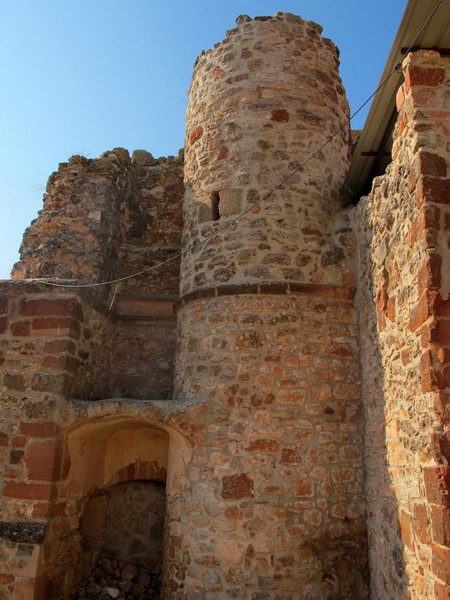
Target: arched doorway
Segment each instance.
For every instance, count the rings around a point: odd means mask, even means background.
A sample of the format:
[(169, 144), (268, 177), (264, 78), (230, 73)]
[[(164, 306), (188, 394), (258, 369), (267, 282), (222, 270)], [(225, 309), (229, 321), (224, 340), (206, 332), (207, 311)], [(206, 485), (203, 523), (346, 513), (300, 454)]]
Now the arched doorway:
[[(108, 597), (105, 592), (112, 592), (114, 598), (159, 598), (159, 587), (163, 565), (164, 549), (168, 542), (165, 525), (167, 498), (178, 485), (190, 456), (190, 447), (184, 438), (174, 429), (142, 414), (100, 414), (100, 407), (96, 407), (96, 416), (79, 421), (64, 432), (67, 476), (56, 484), (61, 514), (52, 516), (48, 531), (53, 533), (46, 538), (43, 547), (43, 567), (47, 583), (47, 600)], [(92, 583), (91, 590), (85, 589)], [(81, 587), (86, 588), (78, 595)]]

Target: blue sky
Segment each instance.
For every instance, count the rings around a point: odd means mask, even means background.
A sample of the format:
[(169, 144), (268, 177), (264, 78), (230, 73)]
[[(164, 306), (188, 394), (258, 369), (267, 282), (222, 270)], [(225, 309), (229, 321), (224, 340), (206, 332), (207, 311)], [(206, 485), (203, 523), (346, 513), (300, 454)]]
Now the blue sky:
[[(272, 15), (279, 11), (291, 12), (321, 24), (324, 29), (323, 35), (332, 39), (341, 50), (341, 74), (353, 112), (373, 92), (377, 85), (406, 4), (405, 0), (235, 0), (0, 0), (0, 70), (2, 77), (0, 100), (0, 199), (1, 205), (0, 278), (8, 278), (12, 264), (18, 259), (18, 250), (23, 232), (42, 206), (42, 197), (49, 175), (72, 154), (82, 154), (93, 159), (106, 150), (119, 146), (132, 150), (142, 148), (157, 156), (176, 154), (184, 142), (184, 121), (192, 67), (198, 54), (224, 38), (226, 30), (233, 28), (238, 15)], [(353, 128), (362, 128), (365, 112), (353, 122)]]

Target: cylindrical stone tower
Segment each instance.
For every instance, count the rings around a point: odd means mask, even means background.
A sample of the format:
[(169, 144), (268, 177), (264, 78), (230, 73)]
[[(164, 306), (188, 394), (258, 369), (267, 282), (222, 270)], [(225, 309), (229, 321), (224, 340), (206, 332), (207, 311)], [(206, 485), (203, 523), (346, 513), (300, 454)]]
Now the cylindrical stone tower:
[[(194, 451), (181, 508), (177, 510), (181, 548), (190, 548), (183, 583), (188, 598), (228, 598), (278, 600), (337, 598), (359, 600), (367, 597), (362, 457), (360, 432), (356, 318), (353, 307), (353, 236), (348, 212), (342, 207), (342, 188), (349, 158), (349, 132), (347, 126), (301, 170), (282, 185), (276, 187), (348, 120), (348, 107), (338, 70), (338, 53), (332, 42), (321, 37), (320, 26), (283, 12), (274, 17), (240, 17), (224, 41), (199, 57), (195, 66), (188, 109), (185, 162), (184, 250), (217, 231), (218, 235), (183, 257), (178, 318), (180, 338), (176, 377), (176, 399), (191, 407)], [(270, 191), (270, 195), (226, 229), (220, 230)]]

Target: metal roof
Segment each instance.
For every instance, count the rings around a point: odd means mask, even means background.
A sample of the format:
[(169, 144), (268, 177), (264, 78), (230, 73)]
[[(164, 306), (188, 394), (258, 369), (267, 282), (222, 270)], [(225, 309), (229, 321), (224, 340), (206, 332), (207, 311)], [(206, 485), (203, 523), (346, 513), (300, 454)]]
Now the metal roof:
[[(383, 173), (390, 160), (390, 152), (392, 141), (392, 132), (397, 115), (395, 99), (398, 88), (403, 81), (402, 75), (394, 74), (375, 96), (357, 144), (346, 180), (356, 202), (361, 195), (369, 191), (373, 177)], [(450, 0), (443, 0), (418, 38), (414, 41), (429, 16), (438, 4), (437, 0), (409, 0), (380, 80), (380, 84), (387, 78), (397, 65), (404, 60), (407, 49), (413, 44), (413, 49), (425, 48), (439, 50), (446, 54), (450, 52)]]

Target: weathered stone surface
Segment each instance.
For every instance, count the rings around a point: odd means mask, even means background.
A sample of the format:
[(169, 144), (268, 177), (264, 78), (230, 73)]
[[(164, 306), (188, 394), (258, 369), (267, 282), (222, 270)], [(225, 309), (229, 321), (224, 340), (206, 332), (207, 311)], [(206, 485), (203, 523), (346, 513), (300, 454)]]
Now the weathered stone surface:
[[(345, 127), (326, 149), (308, 164), (307, 174), (301, 170), (281, 189), (269, 195), (229, 229), (219, 231), (234, 215), (248, 208), (272, 190), (284, 176), (298, 167), (323, 141), (324, 122), (337, 129), (348, 117), (348, 108), (336, 67), (337, 55), (335, 47), (318, 35), (308, 36), (309, 23), (281, 13), (270, 19), (240, 22), (224, 42), (200, 56), (195, 65), (188, 106), (185, 177), (185, 247), (214, 234), (214, 240), (184, 258), (181, 275), (181, 296), (225, 282), (232, 284), (266, 281), (353, 284), (352, 266), (354, 244), (347, 212), (342, 211), (342, 186), (350, 152), (350, 133)], [(220, 246), (221, 255), (227, 257), (226, 268), (214, 260), (218, 253), (209, 251)], [(274, 64), (283, 65), (283, 82), (278, 81), (273, 72)], [(308, 258), (293, 268), (294, 250)], [(219, 71), (230, 75), (217, 77)]]
[[(185, 212), (183, 248), (214, 235), (206, 244), (182, 257), (180, 299), (178, 306), (178, 350), (175, 387), (177, 401), (197, 405), (201, 415), (185, 424), (195, 440), (193, 460), (186, 476), (189, 488), (175, 530), (194, 561), (188, 565), (186, 583), (206, 598), (224, 589), (228, 598), (270, 598), (312, 585), (311, 597), (326, 597), (326, 562), (331, 561), (336, 593), (344, 597), (352, 586), (358, 598), (367, 598), (362, 453), (347, 450), (361, 445), (357, 322), (352, 300), (354, 238), (350, 213), (343, 206), (340, 195), (349, 152), (349, 132), (345, 130), (305, 174), (301, 171), (230, 227), (220, 231), (233, 217), (234, 211), (247, 209), (280, 181), (284, 173), (297, 168), (322, 141), (324, 122), (337, 123), (346, 119), (347, 107), (336, 69), (335, 47), (321, 39), (317, 27), (282, 13), (270, 19), (241, 20), (225, 41), (197, 59), (190, 93), (185, 164)], [(206, 576), (205, 554), (221, 559), (212, 576)], [(306, 559), (302, 548), (314, 538), (311, 555)], [(283, 82), (275, 75), (274, 64), (283, 65)], [(325, 98), (320, 106), (311, 97), (323, 93)], [(279, 557), (292, 556), (292, 564), (283, 564)]]
[[(183, 156), (157, 159), (147, 152), (115, 149), (94, 160), (74, 157), (50, 178), (44, 209), (27, 232), (14, 280), (0, 284), (0, 457), (1, 461), (0, 596), (7, 598), (160, 598), (171, 600), (294, 600), (368, 597), (367, 545), (371, 556), (371, 598), (441, 599), (448, 596), (450, 456), (449, 409), (450, 361), (450, 218), (448, 180), (448, 100), (449, 59), (429, 50), (412, 54), (405, 61), (405, 82), (397, 96), (399, 111), (390, 166), (356, 210), (345, 208), (341, 192), (352, 143), (345, 127), (313, 161), (268, 195), (264, 196), (321, 145), (327, 128), (336, 131), (349, 115), (337, 68), (337, 51), (318, 26), (282, 12), (274, 17), (240, 17), (224, 41), (197, 59), (189, 104), (183, 188)], [(54, 289), (28, 277), (102, 281), (144, 270), (144, 274), (98, 290)], [(179, 298), (179, 248), (184, 250)], [(247, 208), (245, 215), (229, 228), (220, 229)], [(168, 258), (163, 271), (151, 268)]]
[[(450, 288), (448, 276), (450, 261), (449, 246), (440, 242), (445, 236), (445, 220), (448, 177), (449, 157), (445, 139), (448, 135), (448, 104), (443, 87), (439, 88), (445, 73), (450, 77), (450, 61), (434, 52), (422, 51), (411, 55), (404, 61), (405, 81), (397, 98), (400, 113), (394, 134), (392, 161), (384, 176), (375, 179), (370, 195), (362, 199), (357, 208), (360, 274), (358, 296), (361, 330), (362, 387), (366, 418), (365, 437), (369, 516), (368, 520), (372, 594), (374, 598), (403, 597), (407, 578), (409, 596), (416, 598), (441, 598), (442, 582), (446, 582), (445, 551), (440, 552), (440, 547), (448, 546), (440, 517), (447, 509), (450, 484), (445, 465), (445, 441), (448, 429), (448, 412), (441, 400), (440, 391), (447, 388), (446, 366), (449, 360), (447, 349), (450, 341), (446, 333), (447, 316), (442, 309)], [(434, 94), (428, 93), (431, 88), (437, 88)], [(435, 515), (434, 528), (431, 515)]]
[(247, 497), (251, 497), (253, 494), (253, 484), (252, 480), (247, 473), (238, 473), (238, 474), (227, 476), (222, 479), (222, 497), (226, 499), (233, 499), (235, 500)]
[(41, 523), (19, 522), (21, 523), (4, 522), (0, 522), (0, 537), (10, 540), (17, 543), (36, 544), (40, 543), (43, 541), (45, 533), (45, 525)]

